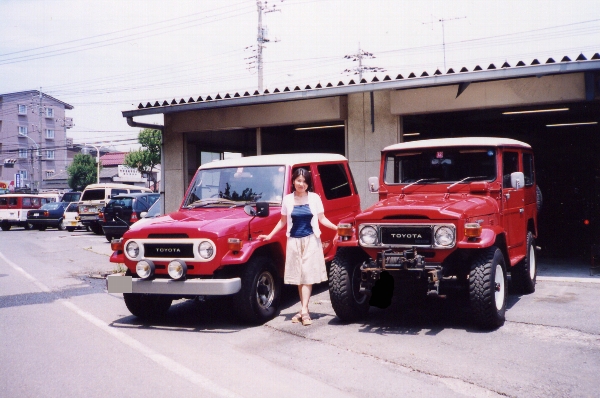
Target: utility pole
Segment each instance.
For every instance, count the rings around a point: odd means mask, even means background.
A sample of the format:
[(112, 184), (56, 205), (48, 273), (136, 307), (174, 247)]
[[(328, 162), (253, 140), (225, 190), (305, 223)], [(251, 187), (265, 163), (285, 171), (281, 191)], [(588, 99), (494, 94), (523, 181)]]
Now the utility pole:
[[(440, 19), (436, 22), (440, 22), (442, 24), (443, 42), (443, 46), (444, 66), (444, 71), (447, 71), (446, 62), (445, 38), (445, 22), (455, 20), (468, 18), (466, 16), (464, 17), (458, 17), (445, 19), (443, 18)], [(426, 23), (422, 23), (425, 24), (432, 24), (432, 30), (434, 21), (432, 20), (433, 21)]]
[(372, 59), (376, 58), (373, 53), (367, 52), (361, 49), (359, 44), (359, 48), (357, 53), (353, 54), (345, 55), (344, 58), (349, 59), (355, 62), (358, 61), (358, 66), (355, 68), (345, 69), (343, 73), (352, 73), (355, 75), (359, 75), (359, 82), (362, 81), (363, 72), (382, 72), (387, 71), (381, 67), (375, 67), (363, 65), (362, 60), (365, 59)]
[[(262, 53), (265, 46), (264, 44), (271, 41), (266, 37), (265, 30), (262, 24), (262, 17), (263, 11), (266, 15), (266, 13), (275, 12), (279, 12), (282, 10), (275, 8), (278, 6), (274, 5), (271, 9), (268, 9), (268, 1), (262, 2), (261, 0), (257, 0), (258, 21), (257, 44), (257, 55), (248, 58), (256, 58), (258, 77), (258, 91), (262, 93), (263, 89), (263, 57)], [(254, 62), (249, 62), (250, 65)], [(285, 0), (279, 0), (282, 2)]]

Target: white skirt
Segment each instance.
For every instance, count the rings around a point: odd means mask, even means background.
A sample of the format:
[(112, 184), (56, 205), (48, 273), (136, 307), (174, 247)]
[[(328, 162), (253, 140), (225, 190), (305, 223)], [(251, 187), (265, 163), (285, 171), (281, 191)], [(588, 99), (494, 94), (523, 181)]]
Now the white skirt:
[(315, 284), (328, 280), (322, 244), (320, 239), (313, 234), (300, 238), (287, 237), (286, 256), (284, 280), (285, 284), (301, 285), (302, 284)]

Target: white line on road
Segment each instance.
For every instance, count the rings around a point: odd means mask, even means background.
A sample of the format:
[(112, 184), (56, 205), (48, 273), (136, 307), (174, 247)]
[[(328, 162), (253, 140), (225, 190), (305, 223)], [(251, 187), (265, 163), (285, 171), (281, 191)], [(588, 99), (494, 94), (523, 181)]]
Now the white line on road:
[(537, 276), (537, 280), (539, 281), (560, 282), (565, 282), (588, 283), (596, 283), (596, 284), (600, 283), (600, 278), (583, 278), (571, 277), (549, 276)]
[[(64, 299), (57, 299), (57, 301), (67, 308), (102, 330), (161, 366), (179, 376), (183, 377), (189, 381), (213, 394), (224, 397), (241, 397), (239, 395), (218, 385), (207, 378), (197, 373), (175, 361), (157, 352), (124, 333), (121, 332), (111, 327), (103, 321), (91, 314), (81, 309), (71, 302)], [(17, 271), (34, 284), (42, 291), (50, 294), (52, 290), (36, 279), (19, 266), (8, 259), (0, 252), (0, 258), (7, 264)]]

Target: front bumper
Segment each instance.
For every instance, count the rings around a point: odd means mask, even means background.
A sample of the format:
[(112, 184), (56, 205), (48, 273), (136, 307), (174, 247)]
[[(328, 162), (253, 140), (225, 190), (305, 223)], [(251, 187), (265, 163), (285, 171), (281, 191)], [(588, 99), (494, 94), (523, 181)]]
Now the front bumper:
[(241, 278), (221, 279), (191, 279), (183, 281), (177, 281), (169, 279), (163, 279), (143, 280), (139, 278), (134, 278), (130, 276), (110, 275), (106, 277), (108, 293), (126, 293), (159, 294), (185, 296), (216, 295), (214, 296), (227, 295), (231, 295), (240, 291), (241, 287)]
[(59, 225), (59, 219), (46, 219), (28, 218), (26, 221), (34, 226), (45, 226), (50, 227)]
[(124, 225), (121, 223), (100, 223), (105, 235), (109, 235), (118, 238), (122, 237), (125, 232), (129, 229), (129, 225)]

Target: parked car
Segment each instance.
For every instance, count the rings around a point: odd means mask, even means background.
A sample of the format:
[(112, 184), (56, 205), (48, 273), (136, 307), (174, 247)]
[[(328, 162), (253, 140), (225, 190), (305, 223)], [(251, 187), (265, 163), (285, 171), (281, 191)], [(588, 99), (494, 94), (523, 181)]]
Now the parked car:
[(129, 229), (129, 226), (142, 218), (142, 213), (147, 213), (150, 208), (159, 198), (161, 194), (155, 193), (137, 193), (135, 194), (122, 194), (113, 197), (103, 209), (99, 216), (99, 223), (104, 232), (106, 239), (110, 242), (115, 238), (121, 238), (125, 232)]
[(51, 202), (44, 204), (41, 208), (34, 210), (29, 210), (27, 214), (27, 222), (39, 230), (43, 231), (50, 227), (51, 228), (56, 228), (63, 231), (65, 228), (63, 224), (64, 212), (70, 203), (65, 202)]
[(120, 194), (143, 193), (143, 192), (152, 193), (151, 189), (131, 185), (110, 183), (103, 183), (99, 184), (90, 184), (85, 188), (79, 201), (79, 214), (81, 222), (93, 232), (99, 235), (104, 233), (99, 223), (99, 212), (109, 201), (113, 197)]
[(64, 212), (63, 221), (63, 226), (67, 231), (72, 232), (76, 229), (86, 229), (79, 219), (78, 212), (78, 204), (76, 201), (70, 203), (67, 207)]
[[(272, 230), (281, 218), (282, 198), (292, 190), (292, 173), (299, 167), (309, 169), (313, 176), (313, 191), (321, 197), (326, 217), (333, 223), (350, 222), (360, 211), (360, 201), (346, 157), (335, 154), (286, 154), (245, 157), (212, 162), (200, 166), (190, 185), (178, 211), (132, 225), (121, 240), (112, 242), (114, 252), (109, 261), (126, 265), (126, 276), (111, 275), (106, 279), (109, 293), (123, 293), (125, 304), (131, 313), (142, 318), (161, 316), (169, 309), (173, 300), (211, 295), (220, 296), (231, 295), (231, 309), (245, 322), (264, 323), (277, 314), (282, 290), (287, 238), (284, 228), (269, 241), (259, 240), (258, 236)], [(326, 261), (331, 261), (335, 253), (335, 231), (322, 227), (321, 241)]]
[(535, 292), (536, 276), (537, 213), (542, 203), (535, 177), (533, 152), (530, 145), (513, 139), (481, 137), (424, 140), (394, 144), (383, 149), (379, 177), (369, 177), (369, 190), (379, 194), (380, 201), (357, 216), (352, 224), (339, 226), (338, 233), (342, 238), (330, 269), (330, 296), (333, 309), (342, 321), (356, 321), (366, 314), (370, 306), (388, 307), (394, 294), (413, 300), (421, 300), (427, 296), (441, 297), (454, 293), (469, 299), (473, 321), (481, 328), (494, 329), (504, 324), (507, 301), (507, 273), (511, 273), (511, 282), (519, 293), (527, 294)]
[(4, 231), (10, 230), (12, 226), (18, 226), (23, 227), (27, 230), (31, 229), (32, 225), (27, 220), (27, 212), (31, 209), (38, 209), (45, 203), (49, 201), (47, 198), (32, 194), (5, 194), (0, 197), (0, 228)]

